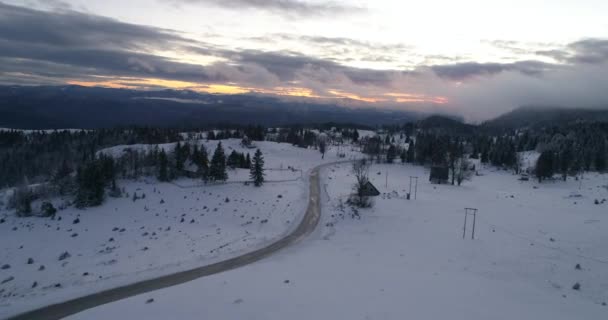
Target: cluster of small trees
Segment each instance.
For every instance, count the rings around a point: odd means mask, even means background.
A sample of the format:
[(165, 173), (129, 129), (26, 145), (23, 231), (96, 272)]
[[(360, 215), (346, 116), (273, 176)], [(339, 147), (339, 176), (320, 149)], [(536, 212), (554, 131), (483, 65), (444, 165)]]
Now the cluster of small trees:
[[(194, 145), (178, 142), (172, 152), (167, 153), (164, 149), (157, 147), (149, 151), (140, 151), (128, 149), (117, 159), (102, 153), (97, 154), (74, 169), (65, 160), (58, 168), (48, 183), (50, 191), (45, 189), (45, 194), (31, 189), (25, 180), (16, 190), (10, 204), (18, 214), (26, 216), (32, 213), (31, 203), (39, 197), (56, 195), (73, 197), (73, 204), (79, 208), (97, 206), (103, 203), (106, 195), (120, 196), (121, 192), (116, 183), (116, 178), (134, 178), (144, 175), (155, 175), (161, 181), (166, 182), (182, 176), (187, 176), (191, 178), (199, 178), (205, 181), (218, 182), (226, 181), (228, 177), (227, 167), (250, 169), (251, 180), (256, 187), (264, 183), (264, 162), (261, 150), (257, 150), (252, 160), (249, 155), (233, 151), (230, 156), (226, 157), (222, 143), (218, 142), (210, 161), (204, 145)], [(40, 211), (45, 212), (52, 211), (48, 202)], [(187, 167), (195, 167), (196, 171), (189, 171)]]

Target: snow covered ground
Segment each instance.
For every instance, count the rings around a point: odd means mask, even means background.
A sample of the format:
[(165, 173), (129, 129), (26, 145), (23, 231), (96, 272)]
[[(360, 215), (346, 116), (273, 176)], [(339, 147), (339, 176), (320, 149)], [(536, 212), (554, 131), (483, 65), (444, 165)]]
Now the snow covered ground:
[[(74, 315), (70, 319), (144, 318), (149, 319), (503, 319), (606, 319), (608, 296), (608, 202), (594, 204), (594, 200), (608, 198), (608, 175), (586, 174), (582, 184), (574, 180), (542, 183), (517, 181), (518, 177), (503, 171), (484, 170), (484, 174), (460, 187), (428, 184), (428, 170), (421, 167), (396, 165), (373, 165), (369, 176), (383, 194), (375, 199), (375, 208), (360, 211), (361, 219), (351, 219), (349, 207), (340, 205), (351, 189), (352, 177), (348, 164), (330, 166), (322, 173), (325, 198), (322, 221), (314, 234), (300, 243), (254, 264), (187, 283), (108, 304)], [(463, 236), (464, 207), (478, 207), (475, 240), (470, 240), (472, 224), (470, 218), (465, 240)], [(409, 176), (420, 176), (416, 200), (406, 200), (405, 195), (409, 190)], [(572, 289), (577, 282), (580, 290)]]
[[(60, 301), (128, 283), (216, 262), (260, 247), (282, 236), (296, 226), (306, 208), (308, 192), (308, 171), (320, 163), (342, 160), (330, 149), (323, 160), (317, 150), (309, 150), (272, 142), (255, 143), (264, 153), (267, 171), (266, 179), (270, 181), (260, 188), (245, 185), (241, 182), (249, 179), (247, 170), (229, 170), (229, 182), (224, 184), (204, 185), (198, 180), (182, 179), (169, 183), (160, 183), (154, 178), (145, 178), (138, 181), (118, 181), (127, 193), (123, 198), (108, 198), (103, 206), (84, 210), (70, 208), (60, 211), (54, 221), (49, 218), (18, 218), (12, 213), (0, 208), (0, 283), (0, 318)], [(222, 140), (227, 155), (232, 149), (245, 152), (239, 145), (239, 139)], [(151, 148), (151, 146), (117, 146), (103, 152), (118, 154), (125, 148)], [(218, 141), (205, 142), (208, 150), (212, 151)], [(69, 252), (69, 257), (59, 260), (63, 252)], [(140, 199), (132, 201), (135, 192)], [(172, 150), (171, 145), (163, 145), (168, 150)]]

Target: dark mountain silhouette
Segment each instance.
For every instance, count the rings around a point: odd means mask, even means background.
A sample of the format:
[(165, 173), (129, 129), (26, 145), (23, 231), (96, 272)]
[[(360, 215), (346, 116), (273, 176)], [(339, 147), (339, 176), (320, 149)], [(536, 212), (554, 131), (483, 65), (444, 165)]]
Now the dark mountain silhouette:
[(286, 101), (275, 97), (252, 95), (225, 95), (203, 94), (191, 91), (171, 90), (149, 91), (73, 86), (0, 86), (0, 127), (34, 129), (75, 127), (80, 128), (96, 128), (131, 125), (148, 126), (201, 126), (223, 124), (259, 124), (269, 126), (292, 124), (308, 124), (332, 122), (341, 123), (353, 123), (371, 126), (383, 124), (397, 124), (416, 120), (420, 118), (419, 114), (413, 112), (368, 108), (350, 108), (329, 104)]
[(459, 118), (442, 115), (433, 115), (417, 122), (417, 126), (422, 129), (426, 130), (430, 130), (439, 131), (443, 133), (466, 134), (470, 134), (474, 132), (476, 128), (474, 125), (466, 124)]
[(514, 110), (482, 124), (482, 127), (493, 129), (540, 128), (550, 126), (561, 126), (571, 124), (577, 122), (608, 122), (608, 109), (582, 109), (535, 106), (526, 106)]

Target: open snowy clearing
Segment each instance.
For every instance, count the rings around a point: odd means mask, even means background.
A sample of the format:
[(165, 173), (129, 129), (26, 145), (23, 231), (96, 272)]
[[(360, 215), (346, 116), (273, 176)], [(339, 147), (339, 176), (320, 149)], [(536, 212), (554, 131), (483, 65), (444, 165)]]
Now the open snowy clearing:
[[(0, 269), (0, 281), (9, 280), (0, 285), (0, 318), (113, 287), (216, 262), (256, 249), (283, 236), (296, 226), (306, 207), (308, 191), (307, 173), (315, 165), (340, 159), (330, 150), (323, 161), (319, 152), (271, 142), (256, 143), (265, 155), (267, 174), (266, 179), (270, 181), (260, 188), (245, 185), (241, 182), (248, 180), (248, 170), (229, 170), (229, 181), (224, 184), (204, 185), (200, 180), (182, 179), (169, 183), (158, 183), (155, 178), (147, 178), (136, 181), (118, 181), (127, 193), (123, 198), (110, 198), (100, 207), (81, 210), (70, 208), (60, 211), (54, 221), (48, 218), (16, 218), (12, 212), (0, 211), (0, 246), (2, 250), (0, 266), (8, 265), (7, 269)], [(221, 141), (228, 154), (232, 148), (243, 151), (237, 139)], [(112, 147), (111, 152), (121, 152), (126, 146)], [(206, 142), (208, 150), (215, 146), (217, 141)], [(152, 147), (139, 145), (128, 148), (148, 148)], [(70, 256), (59, 260), (64, 251)], [(135, 192), (139, 199), (131, 200)], [(163, 145), (170, 151), (170, 145)]]
[[(460, 187), (428, 184), (428, 170), (421, 167), (394, 165), (373, 165), (369, 177), (384, 195), (375, 198), (375, 208), (360, 211), (361, 219), (351, 219), (349, 207), (339, 205), (350, 191), (352, 180), (349, 164), (330, 166), (322, 174), (325, 197), (322, 221), (317, 230), (310, 238), (271, 257), (248, 266), (95, 308), (73, 316), (69, 319), (145, 318), (150, 319), (400, 319), (408, 318), (421, 319), (605, 319), (608, 309), (603, 303), (608, 301), (608, 202), (597, 205), (593, 201), (608, 198), (608, 175), (587, 174), (581, 185), (578, 181), (537, 183), (533, 181), (521, 182), (509, 173), (489, 170)], [(475, 240), (470, 240), (472, 224), (470, 218), (466, 238), (462, 238), (465, 206), (478, 208)], [(409, 176), (419, 176), (417, 199), (408, 201), (404, 198), (409, 188)], [(580, 290), (571, 289), (577, 282)]]

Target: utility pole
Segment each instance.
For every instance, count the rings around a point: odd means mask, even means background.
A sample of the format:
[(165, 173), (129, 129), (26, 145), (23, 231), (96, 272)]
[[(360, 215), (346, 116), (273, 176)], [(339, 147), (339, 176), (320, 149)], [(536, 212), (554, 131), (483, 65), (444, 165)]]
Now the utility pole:
[(465, 208), (465, 213), (463, 231), (463, 239), (465, 239), (466, 233), (467, 222), (467, 218), (470, 214), (473, 218), (473, 223), (472, 228), (471, 239), (474, 240), (475, 232), (476, 219), (476, 215), (478, 210), (477, 208)]
[(388, 171), (387, 169), (386, 173), (385, 188), (388, 188)]
[(412, 184), (414, 184), (414, 199), (416, 199), (417, 195), (417, 188), (418, 176), (410, 176), (409, 190), (410, 198), (412, 195)]

